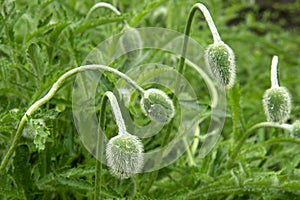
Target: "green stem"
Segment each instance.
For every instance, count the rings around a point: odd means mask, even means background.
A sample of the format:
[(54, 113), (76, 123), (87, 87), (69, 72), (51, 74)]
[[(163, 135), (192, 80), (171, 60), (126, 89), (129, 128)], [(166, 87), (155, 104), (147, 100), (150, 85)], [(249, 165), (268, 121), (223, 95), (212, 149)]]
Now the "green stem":
[(212, 101), (212, 107), (215, 108), (218, 102), (218, 93), (215, 86), (213, 82), (210, 78), (202, 69), (192, 62), (187, 59), (184, 61), (191, 67), (199, 73), (202, 78), (203, 78), (209, 89), (211, 95)]
[(182, 55), (180, 59), (179, 69), (178, 72), (181, 73), (184, 71), (185, 58), (187, 49), (188, 40), (190, 33), (191, 26), (194, 16), (195, 12), (198, 10), (200, 10), (203, 14), (212, 34), (214, 42), (221, 42), (221, 39), (216, 27), (208, 10), (204, 5), (200, 3), (196, 3), (190, 10), (187, 22), (184, 33), (185, 35), (183, 43)]
[(104, 94), (101, 101), (100, 108), (99, 122), (100, 132), (102, 134), (98, 134), (97, 145), (97, 149), (96, 156), (97, 160), (96, 165), (95, 184), (94, 199), (97, 200), (97, 199), (101, 199), (101, 175), (102, 166), (101, 162), (102, 160), (103, 146), (104, 146), (103, 142), (102, 133), (104, 132), (105, 116), (106, 104), (107, 100), (109, 100), (115, 117), (115, 119), (119, 129), (119, 134), (122, 134), (126, 133), (126, 128), (125, 123), (122, 116), (117, 100), (115, 96), (111, 91), (108, 91), (104, 93)]
[[(157, 170), (151, 173), (150, 179), (147, 183), (143, 190), (144, 193), (148, 193), (148, 192), (156, 179), (158, 175), (159, 170)], [(165, 137), (164, 137), (162, 142), (161, 145), (163, 147), (165, 146), (168, 141), (168, 139), (170, 135), (171, 131), (173, 127), (173, 124), (174, 118), (172, 118), (168, 125)], [(158, 166), (161, 161), (161, 159), (157, 161), (158, 164)]]
[[(92, 12), (98, 8), (107, 8), (111, 10), (113, 12), (118, 16), (122, 15), (121, 14), (121, 13), (116, 7), (109, 3), (105, 2), (100, 2), (98, 3), (97, 3), (91, 8), (86, 16), (85, 20), (87, 20), (90, 16)], [(124, 26), (128, 26), (128, 22), (125, 20), (123, 20), (123, 23), (126, 25)]]
[(113, 73), (123, 79), (129, 84), (133, 86), (139, 92), (143, 94), (144, 93), (144, 89), (142, 88), (135, 82), (126, 75), (119, 71), (113, 68), (107, 66), (101, 65), (84, 65), (86, 66), (81, 66), (70, 70), (63, 74), (53, 85), (49, 91), (44, 97), (37, 101), (32, 105), (29, 108), (23, 116), (19, 124), (15, 135), (12, 143), (4, 157), (1, 163), (0, 170), (0, 174), (2, 173), (7, 164), (9, 160), (16, 148), (19, 140), (22, 134), (23, 129), (27, 121), (29, 116), (41, 106), (50, 100), (54, 95), (60, 87), (63, 84), (64, 80), (77, 73), (88, 70), (100, 70), (107, 71)]
[[(207, 22), (213, 36), (214, 43), (215, 42), (221, 42), (221, 39), (219, 34), (207, 8), (202, 4), (200, 3), (196, 3), (192, 8), (190, 11), (185, 29), (184, 34), (185, 34), (183, 43), (183, 47), (179, 63), (178, 73), (183, 75), (184, 70), (184, 66), (186, 59), (185, 60), (187, 48), (189, 35), (190, 35), (190, 31), (193, 18), (196, 11), (196, 10), (200, 10), (203, 14)], [(210, 88), (211, 88), (213, 100), (213, 104), (211, 105), (215, 106), (217, 102), (218, 98), (217, 93), (214, 87), (212, 82), (209, 79), (204, 72), (197, 67), (191, 62), (188, 63), (193, 67), (193, 68), (197, 70), (197, 72), (203, 75), (202, 77), (206, 80)], [(161, 144), (162, 147), (166, 145), (170, 136), (171, 132), (173, 126), (174, 118), (173, 118), (168, 125), (166, 133), (164, 138)], [(144, 191), (148, 192), (148, 191), (156, 178), (157, 178), (158, 172), (159, 171), (155, 171), (152, 175)], [(176, 84), (175, 88), (178, 89), (180, 86), (179, 76), (177, 76)], [(177, 100), (173, 95), (172, 99), (175, 105), (177, 104)]]
[[(99, 125), (101, 133), (99, 133), (97, 139), (96, 162), (95, 181), (95, 185), (94, 198), (95, 200), (103, 198), (101, 196), (101, 185), (102, 169), (102, 165), (101, 161), (102, 159), (103, 145), (103, 141), (102, 134), (104, 131), (105, 117), (106, 103), (108, 99), (106, 95), (105, 94), (102, 98), (100, 105), (101, 105), (100, 110), (99, 121)], [(101, 143), (101, 144), (99, 143), (100, 141)]]
[(188, 165), (191, 166), (196, 166), (193, 156), (193, 154), (190, 147), (189, 146), (187, 141), (186, 138), (183, 138), (183, 141), (185, 146), (187, 150), (188, 160)]
[(112, 109), (113, 112), (115, 117), (115, 120), (118, 126), (119, 130), (118, 134), (125, 134), (127, 132), (126, 129), (125, 123), (123, 118), (119, 107), (118, 102), (115, 96), (112, 92), (109, 91), (104, 94), (109, 99)]
[(117, 15), (119, 15), (117, 16), (121, 15), (120, 11), (117, 8), (110, 4), (105, 2), (98, 2), (100, 3), (96, 3), (89, 11), (86, 16), (85, 20), (87, 20), (93, 11), (97, 9), (98, 8), (102, 7), (107, 8), (109, 9)]
[(236, 157), (239, 151), (245, 142), (245, 141), (251, 134), (253, 130), (264, 127), (268, 127), (281, 128), (286, 130), (291, 131), (292, 127), (292, 125), (286, 124), (279, 124), (271, 122), (262, 122), (254, 125), (246, 131), (234, 149), (230, 159), (228, 163), (228, 166), (232, 166), (231, 165), (233, 161)]
[(196, 152), (197, 151), (200, 140), (200, 129), (199, 124), (196, 128), (194, 136), (194, 138), (191, 149), (192, 156), (195, 156)]

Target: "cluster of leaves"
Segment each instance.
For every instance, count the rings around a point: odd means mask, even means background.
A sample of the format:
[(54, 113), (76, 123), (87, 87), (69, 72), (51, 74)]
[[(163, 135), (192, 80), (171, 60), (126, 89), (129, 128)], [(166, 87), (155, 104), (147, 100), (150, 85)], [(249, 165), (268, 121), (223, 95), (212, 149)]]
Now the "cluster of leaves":
[[(299, 79), (300, 71), (299, 48), (300, 40), (298, 36), (300, 30), (291, 26), (287, 30), (274, 22), (274, 14), (270, 20), (268, 9), (262, 13), (257, 4), (245, 1), (228, 1), (214, 0), (204, 2), (210, 10), (223, 39), (235, 52), (237, 59), (237, 83), (228, 93), (228, 114), (220, 140), (209, 155), (203, 158), (199, 158), (196, 151), (192, 164), (185, 154), (175, 163), (157, 172), (157, 179), (151, 182), (152, 173), (141, 174), (131, 179), (121, 181), (112, 177), (104, 166), (101, 188), (104, 198), (163, 199), (243, 199), (247, 198), (296, 199), (300, 194), (300, 144), (299, 139), (292, 138), (286, 131), (270, 128), (257, 129), (244, 143), (237, 156), (232, 158), (237, 143), (252, 125), (266, 120), (263, 112), (261, 99), (265, 90), (270, 87), (269, 74), (271, 55), (279, 55), (280, 80), (290, 91), (293, 98), (293, 107), (290, 124), (300, 118), (300, 98)], [(125, 14), (118, 16), (104, 9), (98, 10), (87, 20), (86, 14), (95, 1), (32, 0), (8, 1), (0, 0), (0, 77), (0, 155), (4, 155), (16, 130), (19, 120), (28, 107), (42, 96), (57, 78), (69, 69), (79, 66), (90, 51), (100, 42), (122, 30), (122, 20), (126, 19), (132, 27), (164, 27), (183, 32), (188, 11), (196, 1), (190, 0), (186, 1), (180, 0), (133, 1), (125, 0), (112, 2)], [(4, 173), (0, 178), (0, 199), (91, 199), (94, 188), (95, 170), (96, 159), (81, 144), (72, 121), (71, 107), (73, 79), (70, 79), (52, 100), (43, 107), (33, 118), (42, 119), (43, 123), (33, 123), (35, 130), (48, 137), (34, 139), (25, 135), (21, 140), (12, 160)], [(191, 36), (205, 47), (211, 43), (211, 36), (203, 17), (198, 15), (194, 23)], [(193, 71), (187, 67), (185, 75), (192, 85), (197, 85), (198, 79)], [(107, 115), (107, 132), (115, 130), (113, 116)], [(148, 141), (148, 147), (159, 145), (163, 138), (158, 135), (153, 139)], [(146, 58), (144, 62), (162, 60), (162, 55), (158, 53)], [(108, 87), (116, 82), (116, 78), (107, 76)], [(206, 95), (199, 87), (194, 89), (201, 98)], [(125, 60), (120, 60), (124, 70), (130, 64)], [(175, 61), (165, 61), (167, 65), (173, 66)], [(207, 104), (207, 98), (199, 103)], [(32, 127), (27, 127), (26, 131), (30, 133)], [(290, 5), (291, 12), (295, 12), (294, 7)]]

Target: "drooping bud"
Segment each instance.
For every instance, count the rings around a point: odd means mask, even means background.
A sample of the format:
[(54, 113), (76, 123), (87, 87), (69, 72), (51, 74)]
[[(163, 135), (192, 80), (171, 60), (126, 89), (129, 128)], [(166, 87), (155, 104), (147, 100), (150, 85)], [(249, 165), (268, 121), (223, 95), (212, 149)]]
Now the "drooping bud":
[(206, 65), (210, 69), (211, 73), (215, 78), (215, 79), (219, 85), (219, 86), (223, 86), (227, 88), (231, 88), (234, 84), (236, 71), (235, 58), (235, 56), (233, 50), (227, 45), (224, 42), (220, 41), (219, 42), (215, 42), (214, 44), (209, 45), (206, 51), (204, 56)]
[(282, 123), (286, 121), (289, 117), (291, 109), (291, 98), (288, 91), (285, 87), (275, 87), (269, 89), (265, 91), (263, 98), (263, 104), (265, 113), (267, 117), (267, 120), (271, 122), (275, 122)]
[(143, 166), (143, 145), (141, 141), (135, 136), (128, 133), (120, 134), (110, 139), (106, 147), (106, 157), (108, 166), (110, 169), (111, 174), (121, 179), (125, 179), (131, 177), (136, 174), (140, 172)]
[(163, 124), (167, 124), (174, 117), (175, 113), (175, 109), (172, 101), (167, 94), (162, 91), (158, 89), (149, 89), (147, 90), (146, 90), (141, 100), (141, 106), (142, 110), (146, 116), (148, 116), (150, 119)]
[(124, 29), (124, 33), (123, 34), (120, 38), (120, 45), (125, 54), (127, 55), (128, 59), (130, 59), (132, 60), (137, 58), (141, 56), (141, 50), (143, 46), (143, 42), (141, 38), (140, 34), (137, 29), (133, 28), (128, 25), (126, 25)]

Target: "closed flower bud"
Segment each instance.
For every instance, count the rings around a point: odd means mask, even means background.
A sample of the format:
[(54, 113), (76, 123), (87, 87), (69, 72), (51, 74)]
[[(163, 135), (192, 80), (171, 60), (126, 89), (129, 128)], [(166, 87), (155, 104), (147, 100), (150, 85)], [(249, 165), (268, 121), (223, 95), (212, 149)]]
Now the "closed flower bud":
[(207, 66), (210, 70), (212, 74), (215, 78), (219, 86), (223, 86), (227, 88), (231, 88), (233, 86), (235, 79), (235, 67), (236, 69), (235, 62), (235, 58), (233, 50), (227, 45), (224, 42), (220, 41), (221, 42), (216, 42), (213, 44), (209, 45), (205, 53), (205, 62)]
[(297, 121), (293, 123), (292, 128), (292, 132), (293, 136), (298, 137), (296, 138), (300, 138), (300, 121)]
[(162, 91), (158, 89), (150, 89), (146, 90), (141, 100), (141, 106), (142, 110), (146, 116), (148, 116), (150, 119), (163, 124), (167, 124), (174, 117), (175, 113), (175, 109), (172, 101), (167, 94), (166, 94)]
[(108, 167), (110, 167), (111, 174), (121, 179), (125, 179), (131, 177), (137, 173), (140, 172), (143, 166), (143, 145), (139, 139), (136, 136), (126, 133), (120, 134), (110, 139), (106, 147), (106, 156)]
[(141, 50), (143, 46), (143, 42), (139, 33), (138, 30), (127, 25), (126, 25), (124, 29), (124, 33), (123, 34), (120, 38), (120, 45), (122, 49), (126, 54), (128, 58), (132, 60), (137, 58), (141, 56)]
[(267, 120), (271, 122), (275, 122), (282, 123), (286, 121), (289, 117), (291, 109), (291, 99), (290, 95), (288, 91), (285, 87), (274, 87), (265, 91), (263, 98), (263, 104), (265, 113), (267, 117)]

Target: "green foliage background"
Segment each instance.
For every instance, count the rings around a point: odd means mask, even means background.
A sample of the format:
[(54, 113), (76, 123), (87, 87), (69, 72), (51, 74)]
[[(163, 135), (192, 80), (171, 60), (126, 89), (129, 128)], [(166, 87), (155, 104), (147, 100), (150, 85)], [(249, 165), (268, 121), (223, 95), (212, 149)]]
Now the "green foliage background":
[[(148, 190), (151, 173), (141, 174), (132, 179), (120, 181), (109, 174), (108, 170), (104, 165), (102, 183), (103, 197), (109, 199), (125, 198), (138, 199), (297, 199), (300, 194), (300, 141), (281, 129), (269, 128), (257, 129), (245, 142), (235, 160), (230, 160), (235, 146), (244, 133), (254, 124), (265, 121), (261, 100), (264, 91), (270, 87), (270, 64), (272, 55), (279, 55), (280, 84), (288, 88), (293, 100), (292, 113), (288, 123), (292, 123), (300, 118), (300, 39), (299, 35), (300, 31), (300, 1), (257, 1), (213, 0), (203, 2), (210, 11), (222, 38), (235, 51), (237, 67), (237, 84), (228, 93), (228, 114), (221, 138), (211, 153), (203, 159), (194, 156), (195, 165), (191, 165), (185, 154), (175, 163), (159, 171), (157, 178)], [(4, 155), (14, 135), (19, 120), (29, 106), (44, 95), (55, 80), (66, 71), (80, 65), (89, 52), (100, 42), (122, 30), (122, 20), (126, 19), (132, 27), (162, 27), (183, 32), (188, 12), (196, 1), (188, 0), (163, 0), (149, 1), (133, 0), (111, 1), (124, 14), (117, 16), (105, 9), (97, 9), (88, 20), (84, 20), (88, 11), (96, 2), (91, 0), (84, 1), (66, 0), (26, 0), (10, 1), (0, 0), (0, 155)], [(86, 150), (81, 143), (72, 120), (71, 95), (74, 78), (70, 79), (52, 100), (34, 115), (34, 119), (41, 119), (48, 128), (33, 128), (29, 124), (25, 131), (13, 158), (0, 179), (0, 199), (93, 199), (94, 177), (96, 160)], [(205, 47), (213, 41), (210, 32), (202, 16), (198, 13), (193, 21), (191, 36)], [(40, 131), (46, 138), (45, 149), (39, 152), (35, 145), (31, 131)], [(187, 70), (185, 75), (192, 83), (197, 84), (192, 71)], [(113, 131), (115, 126), (113, 120), (107, 120), (109, 125), (108, 130)], [(161, 137), (156, 137), (152, 145), (160, 143)], [(110, 83), (114, 83), (115, 79), (108, 77)], [(155, 59), (161, 59), (158, 54)]]

